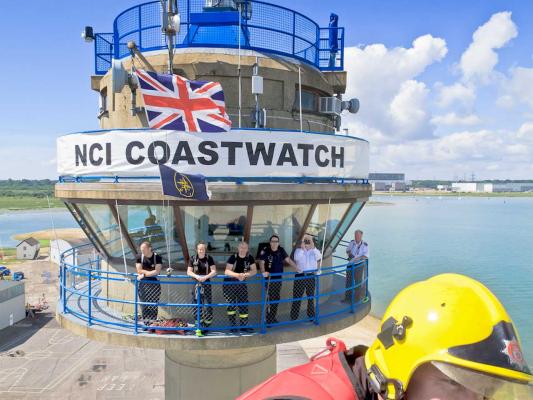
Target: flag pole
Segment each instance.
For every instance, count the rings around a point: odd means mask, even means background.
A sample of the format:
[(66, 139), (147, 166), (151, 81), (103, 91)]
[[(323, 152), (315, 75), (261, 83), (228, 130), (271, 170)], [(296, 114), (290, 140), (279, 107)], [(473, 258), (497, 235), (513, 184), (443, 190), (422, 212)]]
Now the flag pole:
[(327, 233), (328, 223), (330, 217), (331, 203), (331, 197), (329, 197), (328, 200), (328, 209), (327, 216), (325, 224), (323, 240), (322, 247), (320, 264), (319, 271), (321, 270), (324, 257), (324, 253), (326, 240)]
[(242, 3), (239, 3), (239, 15), (238, 38), (238, 93), (238, 124), (241, 129), (241, 118), (242, 96), (242, 81), (241, 76), (242, 78), (241, 69), (241, 38), (242, 20), (241, 22), (242, 16)]
[[(60, 251), (58, 239), (56, 230), (54, 220), (51, 209), (51, 205), (48, 194), (47, 196), (46, 194), (47, 202), (51, 219), (52, 226), (54, 237), (56, 242), (56, 246), (58, 251), (59, 262), (60, 260)], [(74, 263), (74, 258), (75, 258), (73, 253), (73, 265)], [(50, 258), (51, 260), (51, 256), (50, 254)], [(60, 261), (59, 264), (60, 266)]]
[(128, 275), (126, 258), (122, 231), (121, 220), (118, 207), (118, 201), (119, 200), (115, 199), (115, 206), (116, 210), (117, 220), (119, 227), (120, 239), (122, 251), (124, 267), (125, 276), (125, 280), (127, 280), (127, 275)]
[(298, 70), (299, 88), (299, 108), (300, 128), (300, 132), (304, 131), (303, 130), (302, 110), (302, 92), (301, 73), (301, 68), (302, 67), (298, 66)]

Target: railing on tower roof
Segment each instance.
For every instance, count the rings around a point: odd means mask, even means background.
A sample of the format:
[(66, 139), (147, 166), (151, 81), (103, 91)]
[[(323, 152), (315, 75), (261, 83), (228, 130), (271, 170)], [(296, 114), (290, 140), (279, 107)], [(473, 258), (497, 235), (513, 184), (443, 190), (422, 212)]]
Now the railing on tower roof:
[[(284, 7), (254, 0), (243, 3), (241, 15), (238, 11), (227, 10), (221, 11), (208, 11), (204, 8), (205, 0), (178, 0), (181, 21), (180, 32), (176, 36), (176, 48), (204, 47), (227, 48), (238, 48), (240, 39), (240, 48), (246, 50), (255, 50), (294, 58), (325, 71), (344, 70), (344, 28), (320, 28), (317, 23), (297, 12)], [(153, 51), (166, 49), (166, 38), (161, 29), (160, 16), (161, 8), (160, 1), (153, 1), (129, 8), (117, 16), (114, 22), (113, 33), (100, 33), (95, 36), (95, 74), (106, 74), (111, 65), (111, 58), (120, 59), (130, 54), (126, 44), (130, 41), (134, 41), (141, 52)], [(330, 36), (336, 37), (337, 46), (331, 45)], [(239, 21), (242, 30), (239, 35)]]

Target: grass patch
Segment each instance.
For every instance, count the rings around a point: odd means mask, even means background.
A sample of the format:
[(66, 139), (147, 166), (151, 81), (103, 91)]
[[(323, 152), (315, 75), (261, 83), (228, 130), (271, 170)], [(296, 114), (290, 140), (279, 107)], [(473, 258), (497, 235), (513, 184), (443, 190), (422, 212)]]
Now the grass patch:
[(0, 249), (0, 256), (2, 256), (2, 253), (5, 257), (12, 256), (16, 256), (16, 248), (2, 248), (4, 249)]
[(20, 263), (20, 262), (21, 261), (16, 259), (16, 248), (2, 248), (4, 249), (0, 249), (0, 265), (8, 266)]
[[(30, 196), (0, 196), (0, 209), (7, 210), (18, 210), (37, 209), (48, 208), (48, 203), (46, 198), (42, 198)], [(64, 207), (63, 202), (51, 196), (50, 201), (50, 206), (55, 208), (58, 207)]]

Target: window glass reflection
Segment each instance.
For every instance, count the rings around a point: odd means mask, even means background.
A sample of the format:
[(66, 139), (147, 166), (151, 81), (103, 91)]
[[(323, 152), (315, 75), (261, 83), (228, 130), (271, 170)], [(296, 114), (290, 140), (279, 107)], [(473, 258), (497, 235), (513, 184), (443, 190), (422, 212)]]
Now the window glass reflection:
[(268, 242), (271, 235), (276, 234), (280, 236), (280, 245), (290, 254), (294, 245), (300, 236), (301, 230), (310, 209), (311, 205), (267, 205), (263, 206), (254, 206), (253, 217), (250, 239), (250, 251), (255, 257), (259, 244)]
[(217, 263), (225, 263), (229, 256), (237, 252), (238, 243), (244, 239), (245, 230), (247, 219), (247, 206), (191, 206), (179, 207), (182, 211), (182, 218), (190, 256), (195, 255), (195, 246), (198, 241), (204, 241), (207, 245), (208, 254), (212, 256)]
[[(325, 243), (328, 243), (350, 204), (351, 203), (332, 203), (330, 204), (321, 204), (317, 205), (307, 229), (307, 232), (314, 236), (318, 248), (322, 249), (324, 242), (324, 237), (326, 237)], [(330, 249), (325, 249), (325, 255), (329, 253)]]
[[(122, 257), (122, 251), (121, 238), (118, 224), (113, 214), (109, 205), (105, 204), (77, 204), (79, 210), (82, 217), (94, 232), (110, 257)], [(134, 256), (124, 237), (124, 251), (127, 258), (131, 259)]]
[(141, 243), (148, 240), (152, 245), (154, 251), (163, 257), (165, 266), (170, 262), (171, 265), (185, 262), (179, 240), (179, 234), (175, 226), (175, 220), (172, 206), (154, 205), (119, 205), (119, 214), (122, 222), (126, 228), (137, 250)]
[[(354, 219), (363, 205), (363, 202), (354, 202), (350, 207), (345, 217), (339, 226), (339, 227), (331, 241), (328, 245), (329, 248), (335, 249), (343, 238), (345, 236), (346, 232), (350, 227)], [(353, 238), (348, 238), (349, 241)]]

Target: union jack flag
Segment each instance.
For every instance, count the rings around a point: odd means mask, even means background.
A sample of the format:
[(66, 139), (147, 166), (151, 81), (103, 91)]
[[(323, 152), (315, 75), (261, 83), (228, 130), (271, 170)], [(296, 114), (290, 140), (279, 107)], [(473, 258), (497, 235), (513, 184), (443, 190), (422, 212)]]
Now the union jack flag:
[(178, 75), (160, 74), (143, 70), (135, 70), (144, 103), (149, 127), (155, 129), (167, 129), (191, 132), (222, 132), (229, 131), (231, 127), (231, 122), (226, 112), (223, 89), (220, 83), (212, 82), (190, 81)]

